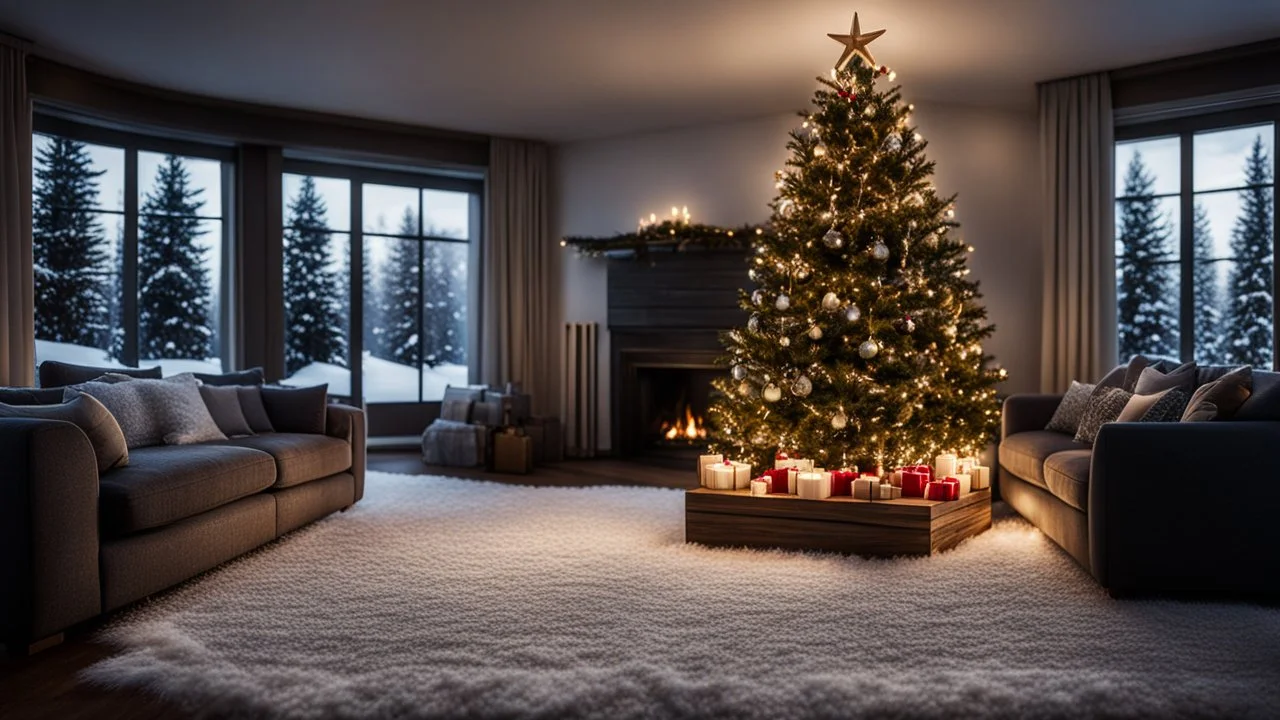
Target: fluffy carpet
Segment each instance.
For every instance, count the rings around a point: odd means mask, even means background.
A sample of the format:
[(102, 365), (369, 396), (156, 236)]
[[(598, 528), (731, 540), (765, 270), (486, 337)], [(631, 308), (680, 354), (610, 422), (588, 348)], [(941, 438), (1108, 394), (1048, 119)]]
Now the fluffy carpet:
[(165, 695), (197, 714), (251, 717), (608, 717), (1058, 717), (1097, 716), (1272, 717), (1280, 705), (1280, 610), (1246, 605), (1113, 601), (1046, 537), (1016, 517), (1000, 519), (992, 530), (933, 558), (884, 560), (705, 548), (683, 544), (683, 493), (645, 488), (535, 488), (370, 472), (367, 497), (351, 510), (306, 528), (120, 616), (105, 631), (121, 652), (86, 671), (92, 682), (143, 688)]

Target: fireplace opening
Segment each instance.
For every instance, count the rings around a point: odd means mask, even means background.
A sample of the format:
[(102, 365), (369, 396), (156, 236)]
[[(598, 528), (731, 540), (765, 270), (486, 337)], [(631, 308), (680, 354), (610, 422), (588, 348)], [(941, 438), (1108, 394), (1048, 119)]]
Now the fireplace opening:
[(707, 445), (706, 421), (712, 392), (711, 382), (723, 371), (712, 368), (664, 367), (637, 367), (634, 401), (639, 421), (636, 426), (642, 431), (634, 454), (681, 459), (703, 453)]

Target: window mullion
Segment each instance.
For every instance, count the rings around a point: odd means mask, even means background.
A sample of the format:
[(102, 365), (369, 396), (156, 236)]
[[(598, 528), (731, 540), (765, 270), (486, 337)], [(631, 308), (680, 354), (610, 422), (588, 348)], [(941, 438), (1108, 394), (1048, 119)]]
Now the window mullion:
[(1194, 177), (1194, 164), (1193, 133), (1187, 132), (1180, 135), (1180, 172), (1180, 269), (1180, 355), (1183, 362), (1191, 361), (1194, 357), (1195, 325), (1196, 319), (1194, 273), (1195, 265), (1194, 238), (1194, 219), (1195, 199), (1193, 191)]
[(122, 274), (122, 318), (124, 335), (122, 348), (124, 364), (138, 367), (140, 343), (138, 264), (139, 219), (138, 166), (137, 147), (127, 147), (125, 151), (124, 186), (124, 232)]
[(349, 348), (352, 402), (360, 407), (364, 407), (363, 373), (364, 293), (364, 280), (366, 273), (363, 263), (364, 255), (362, 192), (363, 184), (352, 179), (349, 183), (350, 193), (350, 235), (351, 269), (350, 284), (348, 338)]
[(1280, 160), (1277, 160), (1277, 154), (1280, 150), (1280, 115), (1272, 124), (1273, 139), (1272, 150), (1272, 217), (1273, 221), (1272, 284), (1272, 321), (1273, 325), (1272, 340), (1273, 344), (1272, 355), (1272, 369), (1280, 368), (1280, 314), (1276, 310), (1276, 293), (1280, 285), (1280, 251), (1280, 178), (1276, 175), (1280, 167)]

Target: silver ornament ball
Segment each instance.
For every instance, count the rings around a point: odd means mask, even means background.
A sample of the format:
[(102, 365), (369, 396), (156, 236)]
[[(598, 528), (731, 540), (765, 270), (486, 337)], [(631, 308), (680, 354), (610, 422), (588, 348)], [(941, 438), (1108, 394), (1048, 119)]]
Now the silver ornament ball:
[(822, 305), (824, 309), (833, 311), (839, 307), (840, 301), (839, 297), (833, 292), (827, 292), (822, 299)]
[(885, 139), (883, 145), (884, 149), (891, 152), (895, 152), (901, 149), (902, 145), (902, 139), (900, 135), (896, 133), (890, 133)]
[(888, 260), (890, 253), (890, 251), (887, 245), (881, 241), (877, 241), (872, 248), (872, 255), (876, 260), (881, 261)]
[(799, 397), (806, 397), (813, 391), (812, 383), (807, 376), (800, 375), (792, 385), (792, 393)]
[(750, 331), (755, 332), (759, 331), (759, 318), (757, 315), (753, 315), (749, 318), (747, 326)]
[(868, 339), (859, 346), (859, 355), (864, 359), (871, 359), (878, 353), (879, 347), (874, 340)]
[(771, 384), (764, 388), (762, 395), (767, 402), (776, 402), (781, 399), (782, 394), (781, 389), (775, 385)]
[(844, 236), (837, 230), (831, 227), (824, 235), (822, 239), (825, 246), (832, 249), (838, 249), (842, 247), (844, 243)]
[(789, 337), (784, 336), (779, 340), (779, 344), (783, 347), (789, 347), (791, 342)]
[(787, 311), (790, 307), (790, 298), (785, 294), (780, 294), (775, 302), (775, 307), (781, 311)]
[(834, 430), (842, 430), (846, 428), (848, 423), (848, 417), (842, 412), (837, 412), (831, 419), (831, 425)]
[(738, 385), (737, 390), (739, 394), (745, 397), (751, 395), (752, 388), (750, 384), (746, 382), (742, 382), (742, 383)]
[(746, 379), (748, 373), (746, 368), (741, 365), (735, 365), (732, 369), (732, 375), (734, 379), (740, 381)]
[(856, 305), (850, 305), (846, 311), (846, 317), (849, 322), (857, 322), (861, 316), (861, 309)]
[(759, 306), (763, 304), (764, 300), (764, 294), (762, 290), (758, 289), (752, 292), (751, 298), (753, 305)]
[(820, 340), (823, 336), (823, 332), (821, 328), (815, 325), (816, 326), (811, 327), (807, 335), (814, 341)]

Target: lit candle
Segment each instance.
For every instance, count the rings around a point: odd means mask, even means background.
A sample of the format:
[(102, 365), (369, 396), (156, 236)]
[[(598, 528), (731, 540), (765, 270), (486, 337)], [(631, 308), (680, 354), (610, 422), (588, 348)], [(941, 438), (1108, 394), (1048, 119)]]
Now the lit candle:
[(935, 458), (934, 473), (935, 477), (946, 477), (956, 474), (957, 456), (952, 453), (944, 453), (939, 455)]

